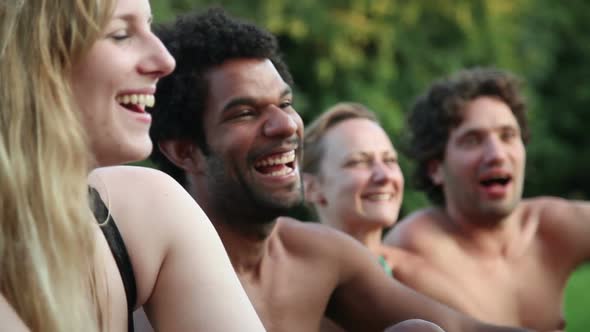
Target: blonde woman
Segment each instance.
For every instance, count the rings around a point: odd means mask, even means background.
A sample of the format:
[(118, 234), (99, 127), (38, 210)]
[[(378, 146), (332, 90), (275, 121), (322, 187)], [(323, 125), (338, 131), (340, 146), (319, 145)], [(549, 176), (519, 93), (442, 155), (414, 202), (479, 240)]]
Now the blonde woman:
[(361, 104), (348, 102), (343, 102), (335, 105), (322, 114), (307, 127), (304, 140), (305, 153), (302, 167), (305, 181), (305, 199), (311, 206), (321, 222), (349, 234), (370, 249), (375, 255), (377, 261), (388, 275), (392, 276), (392, 271), (403, 254), (401, 250), (383, 245), (381, 240), (384, 229), (393, 226), (397, 219), (403, 197), (404, 185), (404, 178), (398, 162), (398, 155), (390, 139), (379, 123), (374, 113)]
[(151, 119), (145, 108), (152, 105), (157, 80), (174, 70), (174, 61), (150, 29), (151, 12), (148, 0), (0, 0), (0, 204), (0, 319), (3, 331), (123, 331), (132, 329), (130, 315), (135, 308), (144, 305), (151, 321), (159, 331), (201, 330), (205, 331), (264, 330), (235, 275), (220, 240), (204, 214), (184, 190), (166, 175), (157, 171), (138, 167), (113, 166), (147, 157), (152, 147), (148, 132)]
[[(379, 123), (374, 113), (361, 104), (348, 102), (342, 102), (331, 107), (315, 119), (306, 129), (304, 141), (305, 152), (302, 167), (305, 185), (305, 199), (321, 223), (325, 224), (351, 235), (370, 250), (387, 275), (392, 276), (394, 268), (399, 261), (402, 250), (382, 245), (382, 234), (384, 229), (393, 225), (397, 220), (403, 197), (404, 178), (398, 163), (396, 151), (391, 141)], [(323, 319), (321, 327), (321, 332), (339, 332), (344, 331), (329, 319)], [(406, 329), (410, 326), (400, 325), (400, 329)]]

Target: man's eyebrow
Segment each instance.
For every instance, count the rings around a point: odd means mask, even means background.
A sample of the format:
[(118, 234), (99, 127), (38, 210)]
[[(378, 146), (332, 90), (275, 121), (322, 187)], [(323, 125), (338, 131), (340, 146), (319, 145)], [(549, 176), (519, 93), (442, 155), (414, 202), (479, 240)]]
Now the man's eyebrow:
[[(223, 108), (222, 107), (222, 112), (224, 112), (238, 105), (242, 105), (255, 106), (256, 102), (255, 98), (249, 97), (236, 97), (225, 104)], [(288, 95), (292, 94), (292, 90), (291, 87), (287, 86), (280, 94), (280, 98), (283, 98)]]
[(257, 101), (253, 98), (249, 97), (236, 97), (225, 104), (223, 108), (222, 107), (222, 112), (224, 112), (238, 105), (244, 105), (255, 106)]
[(504, 125), (500, 125), (498, 129), (503, 131), (508, 130), (512, 130), (518, 132), (520, 132), (520, 127), (517, 125), (508, 124)]
[(510, 124), (501, 124), (488, 129), (485, 128), (473, 127), (466, 128), (458, 132), (457, 136), (464, 136), (470, 134), (479, 134), (483, 132), (485, 132), (489, 130), (495, 131), (502, 130), (514, 130), (519, 131), (520, 129), (518, 125)]
[(466, 128), (462, 130), (458, 131), (457, 136), (459, 137), (463, 137), (469, 135), (475, 134), (479, 134), (486, 130), (479, 128), (469, 127), (471, 128)]

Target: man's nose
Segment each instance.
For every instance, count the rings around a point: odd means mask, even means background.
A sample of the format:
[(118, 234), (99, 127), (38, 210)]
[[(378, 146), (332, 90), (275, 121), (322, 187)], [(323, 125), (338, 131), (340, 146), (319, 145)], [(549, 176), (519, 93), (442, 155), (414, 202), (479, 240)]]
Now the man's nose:
[(499, 163), (503, 162), (506, 156), (506, 147), (504, 143), (500, 139), (496, 137), (490, 137), (487, 141), (485, 147), (484, 160), (488, 163)]
[(271, 137), (275, 136), (286, 137), (290, 137), (294, 135), (297, 131), (298, 127), (298, 123), (296, 118), (297, 114), (295, 113), (291, 114), (280, 108), (276, 106), (272, 105), (270, 110), (270, 114), (264, 125), (263, 130), (265, 136)]

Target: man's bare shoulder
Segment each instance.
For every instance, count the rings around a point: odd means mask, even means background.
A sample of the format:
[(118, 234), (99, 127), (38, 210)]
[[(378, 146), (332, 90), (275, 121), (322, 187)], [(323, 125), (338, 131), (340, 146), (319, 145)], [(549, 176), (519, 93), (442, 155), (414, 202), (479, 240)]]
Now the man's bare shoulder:
[(277, 230), (279, 236), (285, 239), (292, 239), (296, 241), (314, 242), (337, 241), (347, 241), (350, 236), (333, 228), (317, 222), (305, 222), (289, 217), (279, 217), (277, 221)]
[(570, 201), (566, 199), (558, 197), (550, 196), (539, 196), (523, 199), (522, 198), (521, 204), (527, 209), (534, 209), (540, 211), (548, 208), (550, 209), (562, 206), (567, 206)]
[(281, 217), (278, 222), (277, 229), (277, 237), (281, 239), (284, 249), (289, 253), (290, 257), (301, 263), (298, 271), (302, 273), (313, 273), (317, 284), (321, 281), (324, 289), (330, 289), (330, 294), (334, 287), (348, 283), (361, 277), (371, 279), (377, 274), (385, 276), (373, 253), (359, 241), (343, 232), (322, 224), (311, 222), (303, 222), (290, 218)]
[(538, 221), (538, 229), (535, 235), (537, 240), (544, 245), (550, 248), (549, 252), (556, 256), (559, 263), (565, 266), (569, 271), (574, 269), (581, 264), (590, 261), (590, 242), (587, 241), (590, 236), (590, 202), (578, 200), (571, 200), (555, 197), (540, 197), (523, 201), (525, 211), (529, 217), (532, 216)]
[(531, 216), (537, 219), (539, 224), (538, 234), (553, 240), (563, 237), (569, 237), (568, 233), (576, 232), (580, 223), (587, 219), (590, 213), (590, 203), (582, 201), (570, 200), (558, 197), (544, 196), (527, 199), (522, 201), (524, 212), (527, 216)]
[(538, 230), (540, 234), (548, 232), (552, 233), (559, 230), (558, 228), (563, 227), (567, 220), (571, 218), (573, 212), (575, 212), (576, 206), (575, 202), (558, 197), (545, 196), (523, 199), (521, 203), (522, 215), (526, 217), (535, 219), (539, 224), (539, 229)]
[(360, 243), (347, 234), (325, 225), (315, 222), (305, 222), (289, 217), (280, 217), (277, 221), (277, 235), (286, 247), (301, 254), (320, 258), (322, 252), (326, 256), (340, 256), (348, 250), (356, 250), (359, 248), (364, 248)]
[(409, 215), (398, 222), (387, 234), (384, 239), (384, 244), (391, 246), (400, 247), (412, 251), (420, 251), (425, 244), (430, 244), (438, 239), (441, 239), (445, 232), (442, 225), (447, 215), (441, 209), (434, 207), (424, 209), (419, 210)]

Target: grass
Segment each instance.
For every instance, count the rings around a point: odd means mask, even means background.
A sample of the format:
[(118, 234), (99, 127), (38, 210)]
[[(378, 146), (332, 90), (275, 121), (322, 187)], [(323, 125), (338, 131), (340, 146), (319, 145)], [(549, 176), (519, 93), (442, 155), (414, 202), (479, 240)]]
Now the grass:
[(565, 293), (565, 312), (567, 324), (566, 327), (566, 332), (585, 332), (590, 331), (590, 264), (586, 264), (578, 269), (571, 277), (567, 285)]

